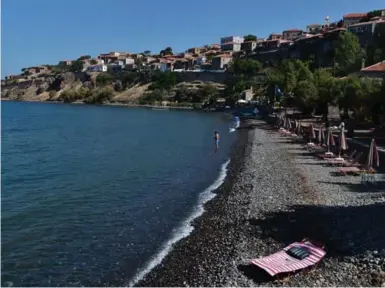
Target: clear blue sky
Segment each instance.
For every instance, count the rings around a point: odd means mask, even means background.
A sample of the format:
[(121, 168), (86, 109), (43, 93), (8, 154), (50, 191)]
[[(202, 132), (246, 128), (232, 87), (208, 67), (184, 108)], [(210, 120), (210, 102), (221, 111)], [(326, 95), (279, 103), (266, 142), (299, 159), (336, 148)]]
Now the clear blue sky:
[(56, 64), (59, 60), (74, 59), (81, 55), (88, 54), (92, 56), (111, 51), (141, 52), (147, 49), (156, 52), (170, 45), (174, 51), (181, 52), (190, 47), (219, 42), (220, 36), (254, 34), (260, 37), (267, 37), (269, 33), (292, 28), (305, 28), (306, 24), (322, 23), (325, 16), (329, 15), (332, 21), (337, 21), (346, 13), (365, 12), (375, 9), (385, 8), (385, 0), (323, 0), (319, 1), (305, 0), (269, 0), (265, 1), (257, 0), (197, 0), (191, 1), (173, 0), (18, 0), (2, 0), (2, 47), (1, 76), (19, 73), (21, 68), (41, 64)]

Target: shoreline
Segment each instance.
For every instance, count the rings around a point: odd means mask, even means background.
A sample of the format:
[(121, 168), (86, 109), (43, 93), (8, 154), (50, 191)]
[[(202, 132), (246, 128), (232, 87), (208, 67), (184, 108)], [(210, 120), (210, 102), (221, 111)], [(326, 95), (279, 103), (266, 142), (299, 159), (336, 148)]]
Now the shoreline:
[(87, 105), (94, 106), (92, 105), (101, 106), (114, 106), (123, 107), (144, 108), (160, 108), (165, 110), (169, 109), (186, 110), (201, 110), (199, 109), (194, 109), (193, 107), (185, 106), (173, 106), (151, 105), (147, 105), (122, 103), (118, 103), (112, 102), (114, 103), (93, 104), (89, 104), (82, 102), (77, 102), (77, 101), (66, 103), (62, 101), (51, 101), (29, 100), (17, 100), (5, 98), (1, 98), (1, 101), (14, 102), (21, 102), (42, 103), (47, 103), (62, 104), (83, 105)]
[[(234, 179), (243, 165), (244, 156), (249, 145), (249, 138), (248, 124), (242, 124), (240, 128), (238, 138), (234, 144), (234, 148), (230, 156), (230, 163), (227, 168), (227, 174), (222, 184), (211, 193), (215, 194), (214, 198), (203, 204), (204, 211), (203, 214), (196, 218), (191, 223), (193, 229), (189, 235), (181, 239), (172, 246), (172, 250), (165, 256), (160, 264), (156, 266), (140, 280), (134, 283), (130, 280), (134, 287), (167, 286), (177, 286), (181, 287), (186, 286), (188, 279), (185, 279), (181, 274), (175, 279), (171, 280), (167, 274), (163, 274), (165, 269), (172, 273), (177, 272), (172, 276), (177, 276), (179, 268), (180, 269), (186, 268), (184, 271), (188, 273), (189, 266), (188, 261), (184, 260), (185, 249), (188, 247), (192, 249), (197, 245), (206, 245), (199, 240), (202, 231), (205, 233), (211, 233), (205, 229), (207, 229), (205, 222), (207, 218), (213, 217), (216, 213), (215, 204), (222, 201), (232, 189), (232, 184)], [(166, 266), (174, 266), (171, 269)], [(212, 286), (203, 284), (200, 286)], [(190, 261), (193, 258), (189, 257)], [(173, 260), (178, 259), (177, 262)]]
[[(150, 287), (171, 286), (175, 287), (220, 286), (385, 286), (385, 230), (375, 224), (385, 222), (385, 182), (381, 182), (376, 189), (364, 186), (358, 177), (337, 178), (330, 175), (336, 167), (325, 167), (301, 146), (280, 135), (265, 122), (256, 120), (249, 120), (242, 124), (224, 183), (215, 191), (216, 197), (204, 205), (205, 212), (193, 222), (194, 229), (190, 235), (174, 244), (172, 249), (160, 263), (135, 285), (139, 287)], [(261, 270), (248, 264), (250, 259), (269, 255), (278, 251), (287, 245), (307, 237), (324, 244), (327, 254), (325, 258), (312, 273), (301, 271), (284, 280), (271, 278)]]

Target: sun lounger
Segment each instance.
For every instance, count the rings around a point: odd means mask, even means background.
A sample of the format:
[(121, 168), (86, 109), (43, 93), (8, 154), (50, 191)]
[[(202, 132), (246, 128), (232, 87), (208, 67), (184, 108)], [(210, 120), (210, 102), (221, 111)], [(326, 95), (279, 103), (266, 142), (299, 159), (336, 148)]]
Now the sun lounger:
[(272, 276), (282, 273), (292, 272), (303, 269), (316, 264), (325, 256), (326, 252), (322, 249), (309, 241), (304, 241), (300, 242), (296, 242), (286, 247), (282, 250), (278, 252), (268, 256), (256, 259), (251, 260), (250, 262), (266, 271), (266, 272)]
[[(358, 162), (360, 157), (362, 156), (362, 153), (355, 154), (358, 151), (354, 150), (346, 156), (342, 158), (327, 158), (327, 164), (332, 165), (342, 165), (346, 164), (346, 165)], [(358, 156), (355, 156), (356, 155)]]
[(359, 167), (362, 165), (359, 162), (361, 159), (363, 155), (363, 152), (358, 152), (354, 157), (354, 158), (348, 161), (345, 161), (342, 165), (345, 167)]
[(325, 152), (327, 153), (317, 154), (316, 155), (317, 157), (321, 159), (335, 158), (336, 157), (333, 153), (329, 152)]
[(376, 173), (376, 172), (373, 168), (371, 169), (373, 170), (369, 171), (366, 169), (359, 166), (352, 166), (350, 167), (342, 167), (338, 169), (338, 172), (343, 175), (346, 176), (349, 174), (358, 175), (363, 174), (361, 173), (366, 173), (370, 172), (372, 174)]

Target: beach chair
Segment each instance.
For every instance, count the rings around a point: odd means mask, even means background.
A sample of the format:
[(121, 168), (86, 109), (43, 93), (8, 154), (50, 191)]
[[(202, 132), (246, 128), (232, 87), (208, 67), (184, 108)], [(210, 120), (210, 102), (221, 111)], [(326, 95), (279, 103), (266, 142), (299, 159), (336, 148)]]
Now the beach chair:
[(345, 167), (358, 167), (363, 166), (358, 162), (360, 162), (363, 155), (363, 152), (358, 152), (354, 157), (354, 158), (344, 162), (342, 165)]
[(357, 152), (356, 150), (352, 150), (348, 155), (343, 157), (344, 158), (327, 158), (327, 164), (335, 166), (336, 165), (346, 165), (354, 163), (358, 163), (359, 160), (362, 155), (362, 152), (358, 153)]
[(286, 247), (282, 250), (278, 252), (268, 256), (251, 260), (250, 263), (257, 266), (266, 271), (269, 275), (274, 276), (281, 273), (288, 273), (303, 269), (314, 265), (320, 262), (326, 253), (323, 249), (314, 243), (307, 240), (302, 241), (293, 243)]
[(358, 176), (365, 173), (370, 174), (375, 174), (376, 172), (376, 170), (372, 168), (370, 169), (362, 168), (364, 167), (360, 165), (358, 166), (342, 167), (338, 169), (338, 173), (344, 176), (346, 176), (350, 174), (357, 176)]

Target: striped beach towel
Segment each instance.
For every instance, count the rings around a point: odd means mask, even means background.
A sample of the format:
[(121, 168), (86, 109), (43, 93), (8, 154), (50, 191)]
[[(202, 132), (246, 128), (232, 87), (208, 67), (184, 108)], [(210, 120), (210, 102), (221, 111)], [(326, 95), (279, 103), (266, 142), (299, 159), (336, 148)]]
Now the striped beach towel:
[[(282, 250), (269, 256), (251, 260), (250, 262), (266, 271), (266, 272), (272, 276), (275, 276), (276, 274), (296, 271), (316, 264), (325, 256), (326, 252), (322, 249), (314, 245), (309, 241), (305, 241), (303, 242), (296, 242), (286, 247)], [(302, 251), (307, 251), (306, 256), (302, 259), (298, 259), (298, 257), (294, 257), (288, 254), (294, 249), (291, 248), (303, 248)]]

